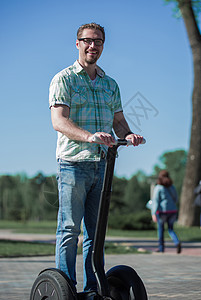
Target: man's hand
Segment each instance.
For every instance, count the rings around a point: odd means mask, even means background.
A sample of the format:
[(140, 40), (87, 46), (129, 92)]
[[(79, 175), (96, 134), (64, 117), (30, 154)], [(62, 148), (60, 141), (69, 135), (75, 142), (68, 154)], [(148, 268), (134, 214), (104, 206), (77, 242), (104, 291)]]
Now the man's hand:
[(137, 146), (142, 143), (143, 139), (143, 137), (137, 134), (132, 133), (126, 136), (126, 140), (131, 140), (131, 141), (133, 145), (133, 146)]
[[(97, 132), (95, 133), (96, 137), (98, 137), (102, 142), (102, 143), (109, 147), (112, 147), (111, 143), (114, 143), (115, 141), (114, 137), (111, 134), (103, 132)], [(88, 141), (91, 143), (95, 143), (93, 139), (94, 135), (93, 135), (89, 137)]]
[[(116, 134), (119, 138), (124, 138), (128, 140), (131, 140), (131, 143), (135, 146), (137, 146), (142, 142), (143, 138), (143, 137), (137, 134), (131, 133), (131, 131), (126, 120), (122, 111), (115, 113), (114, 116), (113, 127)], [(129, 133), (126, 137), (125, 136), (126, 133)]]

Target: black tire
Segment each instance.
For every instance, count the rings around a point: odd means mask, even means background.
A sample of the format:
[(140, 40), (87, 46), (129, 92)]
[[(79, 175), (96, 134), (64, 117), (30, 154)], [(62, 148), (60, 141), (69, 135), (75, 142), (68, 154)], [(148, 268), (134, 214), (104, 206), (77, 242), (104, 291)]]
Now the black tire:
[(61, 271), (57, 269), (48, 269), (41, 272), (36, 279), (32, 287), (31, 293), (30, 296), (30, 300), (46, 300), (44, 299), (53, 300), (76, 300), (77, 298), (76, 294), (76, 290), (74, 286), (70, 280), (66, 275), (66, 274)]
[(114, 267), (107, 272), (106, 275), (109, 287), (110, 292), (110, 296), (115, 300), (146, 300), (148, 299), (145, 287), (141, 279), (133, 268), (132, 268), (128, 266), (120, 265)]

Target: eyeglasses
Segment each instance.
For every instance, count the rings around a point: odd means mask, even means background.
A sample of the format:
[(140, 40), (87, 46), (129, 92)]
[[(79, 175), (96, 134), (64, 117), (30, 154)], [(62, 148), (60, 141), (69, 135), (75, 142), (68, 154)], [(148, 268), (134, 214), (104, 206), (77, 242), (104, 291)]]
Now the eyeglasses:
[(95, 45), (98, 46), (102, 46), (104, 42), (105, 41), (101, 39), (97, 39), (85, 38), (81, 38), (77, 40), (82, 41), (86, 44), (89, 45), (90, 45), (94, 42)]

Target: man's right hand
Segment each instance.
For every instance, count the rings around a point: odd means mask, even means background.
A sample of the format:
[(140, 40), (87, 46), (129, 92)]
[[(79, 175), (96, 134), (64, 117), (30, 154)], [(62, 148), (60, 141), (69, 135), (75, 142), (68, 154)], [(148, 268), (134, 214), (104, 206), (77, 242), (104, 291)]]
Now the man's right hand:
[(89, 142), (91, 143), (95, 143), (93, 139), (94, 135), (99, 138), (102, 142), (104, 144), (109, 147), (112, 147), (112, 144), (110, 144), (115, 142), (115, 141), (114, 137), (111, 134), (103, 132), (96, 132), (95, 134), (89, 137)]

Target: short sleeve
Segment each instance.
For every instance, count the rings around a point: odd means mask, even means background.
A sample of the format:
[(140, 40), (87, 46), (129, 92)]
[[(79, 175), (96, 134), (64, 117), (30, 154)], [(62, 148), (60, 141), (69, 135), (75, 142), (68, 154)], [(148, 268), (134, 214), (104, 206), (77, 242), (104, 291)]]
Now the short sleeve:
[(117, 82), (116, 84), (114, 96), (114, 112), (116, 113), (122, 111), (123, 111), (121, 100), (120, 92)]
[(50, 84), (49, 91), (49, 107), (53, 106), (57, 104), (61, 104), (66, 105), (70, 107), (71, 106), (70, 87), (67, 78), (63, 76), (55, 75)]

